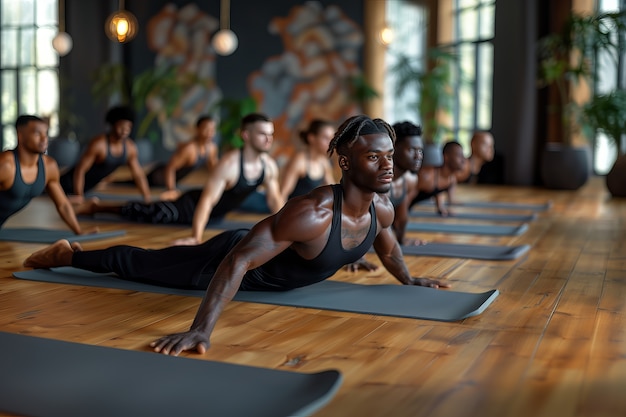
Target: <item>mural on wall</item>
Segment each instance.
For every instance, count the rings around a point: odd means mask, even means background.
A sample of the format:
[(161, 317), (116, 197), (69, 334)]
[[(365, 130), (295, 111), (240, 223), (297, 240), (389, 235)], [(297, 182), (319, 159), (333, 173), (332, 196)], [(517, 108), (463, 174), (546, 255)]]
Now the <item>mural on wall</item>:
[(274, 153), (279, 162), (293, 152), (297, 132), (306, 128), (312, 119), (321, 118), (339, 123), (360, 111), (359, 104), (353, 99), (348, 79), (362, 74), (357, 60), (363, 43), (363, 36), (360, 28), (337, 7), (332, 5), (325, 8), (318, 2), (310, 1), (291, 9), (287, 17), (276, 17), (270, 22), (268, 30), (271, 34), (280, 36), (285, 49), (281, 55), (268, 58), (259, 70), (249, 76), (248, 83), (251, 95), (256, 101), (260, 111), (271, 117), (275, 123), (275, 142)]
[(169, 111), (160, 96), (147, 97), (146, 104), (148, 111), (154, 115), (161, 130), (163, 146), (167, 149), (174, 149), (177, 144), (190, 140), (194, 134), (196, 121), (200, 115), (209, 113), (222, 98), (222, 92), (215, 84), (215, 62), (216, 56), (210, 45), (210, 35), (218, 29), (219, 23), (217, 19), (203, 12), (193, 3), (180, 8), (171, 3), (164, 6), (161, 11), (152, 17), (147, 24), (147, 33), (148, 47), (156, 53), (155, 67), (176, 67), (178, 79), (194, 79), (192, 85), (183, 91), (178, 101), (173, 106), (173, 110)]

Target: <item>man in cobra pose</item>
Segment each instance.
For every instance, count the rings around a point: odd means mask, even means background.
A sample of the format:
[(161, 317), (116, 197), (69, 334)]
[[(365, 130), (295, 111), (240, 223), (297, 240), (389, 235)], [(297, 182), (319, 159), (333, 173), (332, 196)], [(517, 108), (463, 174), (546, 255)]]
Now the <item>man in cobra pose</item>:
[(198, 246), (186, 247), (171, 247), (154, 251), (122, 246), (96, 251), (81, 251), (78, 245), (71, 246), (67, 241), (61, 241), (26, 258), (25, 266), (39, 268), (68, 265), (98, 272), (113, 271), (123, 278), (186, 288), (208, 288), (189, 331), (163, 337), (151, 343), (155, 351), (176, 356), (184, 351), (193, 350), (203, 353), (209, 348), (211, 333), (222, 311), (238, 290), (287, 290), (308, 285), (325, 280), (346, 264), (356, 261), (373, 246), (386, 269), (403, 284), (436, 287), (449, 286), (436, 280), (412, 277), (404, 261), (400, 247), (391, 228), (395, 211), (387, 196), (393, 177), (394, 131), (385, 121), (361, 115), (346, 120), (339, 128), (329, 147), (329, 152), (337, 152), (342, 175), (340, 184), (322, 186), (303, 196), (289, 200), (279, 212), (262, 220), (250, 230), (233, 230), (224, 232)]
[(204, 229), (209, 221), (218, 222), (229, 212), (237, 208), (246, 197), (262, 185), (265, 186), (267, 202), (272, 212), (278, 211), (284, 202), (281, 197), (278, 182), (278, 168), (274, 160), (268, 155), (273, 139), (273, 124), (267, 116), (257, 113), (253, 113), (244, 117), (241, 122), (241, 134), (244, 144), (243, 149), (235, 149), (225, 154), (210, 172), (203, 189), (190, 189), (172, 201), (156, 201), (151, 203), (131, 202), (121, 205), (109, 205), (93, 199), (74, 207), (78, 214), (92, 214), (100, 212), (115, 213), (128, 220), (156, 224), (192, 224), (192, 237), (176, 240), (174, 244), (193, 245), (201, 242)]
[[(33, 115), (22, 115), (17, 118), (15, 125), (17, 132), (17, 148), (0, 153), (0, 228), (8, 218), (22, 209), (35, 197), (39, 196), (45, 189), (54, 203), (59, 214), (63, 220), (76, 235), (83, 233), (70, 203), (59, 182), (60, 175), (58, 165), (54, 159), (44, 154), (48, 146), (47, 125), (41, 118)], [(89, 233), (94, 232), (98, 229), (92, 229)]]
[(456, 174), (458, 184), (463, 183), (475, 184), (479, 182), (479, 176), (483, 166), (494, 159), (494, 140), (491, 133), (484, 131), (475, 131), (470, 141), (471, 149), (471, 153), (467, 160), (463, 170)]
[(111, 108), (107, 113), (105, 119), (110, 128), (108, 133), (99, 135), (91, 140), (76, 165), (61, 177), (61, 184), (65, 192), (70, 195), (73, 202), (78, 203), (84, 201), (84, 194), (93, 188), (120, 166), (126, 165), (130, 168), (134, 181), (146, 202), (150, 201), (150, 192), (145, 173), (139, 162), (137, 148), (134, 142), (129, 136), (132, 129), (134, 118), (134, 111), (126, 107), (120, 106)]
[(443, 166), (426, 166), (421, 168), (419, 172), (418, 193), (416, 197), (412, 199), (409, 204), (409, 208), (421, 201), (435, 198), (436, 208), (437, 212), (442, 216), (447, 216), (451, 214), (445, 204), (444, 199), (444, 193), (457, 184), (456, 176), (458, 172), (462, 171), (466, 162), (461, 144), (455, 141), (450, 141), (445, 144), (443, 148)]

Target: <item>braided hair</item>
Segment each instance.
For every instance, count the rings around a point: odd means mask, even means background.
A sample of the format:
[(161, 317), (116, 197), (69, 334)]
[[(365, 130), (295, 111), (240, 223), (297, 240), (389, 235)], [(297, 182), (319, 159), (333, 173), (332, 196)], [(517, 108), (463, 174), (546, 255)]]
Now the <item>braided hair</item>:
[(365, 115), (356, 115), (346, 120), (337, 130), (329, 145), (328, 153), (331, 157), (335, 151), (339, 154), (342, 154), (355, 143), (359, 136), (374, 133), (387, 133), (395, 145), (396, 136), (392, 127), (386, 122), (380, 118), (372, 119)]

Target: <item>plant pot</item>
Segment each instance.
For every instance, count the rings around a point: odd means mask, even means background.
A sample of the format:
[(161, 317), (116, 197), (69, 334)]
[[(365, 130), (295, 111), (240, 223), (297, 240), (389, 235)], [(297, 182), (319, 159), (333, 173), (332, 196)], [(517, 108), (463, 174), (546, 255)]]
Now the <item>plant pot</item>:
[(442, 148), (439, 144), (429, 143), (425, 143), (423, 151), (424, 152), (423, 157), (422, 166), (443, 166), (443, 159)]
[(591, 153), (589, 147), (576, 147), (565, 145), (558, 143), (548, 143), (544, 149), (541, 160), (541, 176), (543, 183), (546, 188), (563, 190), (576, 190), (586, 183), (589, 178), (591, 171)]
[(49, 142), (47, 154), (54, 159), (55, 159), (60, 169), (73, 167), (77, 162), (80, 155), (80, 144), (78, 141), (66, 138), (55, 138)]
[(626, 197), (626, 155), (620, 155), (616, 160), (614, 164), (609, 172), (606, 176), (606, 184), (607, 188), (613, 197)]

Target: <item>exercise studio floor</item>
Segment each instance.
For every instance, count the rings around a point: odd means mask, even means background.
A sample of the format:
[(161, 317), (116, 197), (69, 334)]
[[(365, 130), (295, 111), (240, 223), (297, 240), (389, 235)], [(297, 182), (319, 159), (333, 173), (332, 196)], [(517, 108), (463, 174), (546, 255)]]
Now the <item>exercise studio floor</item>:
[[(493, 245), (531, 245), (529, 252), (514, 260), (495, 261), (419, 256), (405, 257), (413, 275), (447, 280), (454, 291), (479, 292), (497, 289), (501, 294), (479, 315), (456, 322), (431, 321), (241, 302), (230, 302), (215, 329), (210, 350), (204, 355), (184, 354), (188, 358), (306, 373), (335, 369), (343, 374), (343, 382), (331, 401), (312, 415), (316, 417), (358, 416), (379, 417), (475, 417), (582, 416), (623, 417), (626, 411), (626, 200), (610, 200), (602, 178), (594, 178), (579, 191), (552, 191), (541, 188), (480, 187), (459, 189), (459, 200), (535, 204), (552, 203), (547, 211), (537, 211), (524, 233), (510, 236), (409, 232), (411, 236), (434, 242)], [(137, 351), (148, 351), (147, 343), (165, 334), (188, 329), (200, 301), (195, 297), (26, 281), (13, 278), (12, 272), (23, 269), (22, 260), (44, 244), (0, 242), (0, 331)], [(123, 236), (81, 243), (86, 250), (123, 243), (156, 249), (189, 234), (189, 228), (80, 220), (83, 226), (97, 225), (101, 231), (126, 230)], [(49, 200), (42, 196), (6, 223), (5, 227), (64, 228)], [(382, 268), (373, 273), (340, 271), (331, 279), (363, 284), (396, 283)], [(464, 208), (457, 212), (515, 213), (510, 209)], [(489, 224), (489, 220), (450, 220), (446, 222)], [(249, 219), (255, 216), (231, 215), (232, 219)], [(373, 253), (367, 259), (380, 264)], [(219, 231), (206, 230), (207, 238)]]

